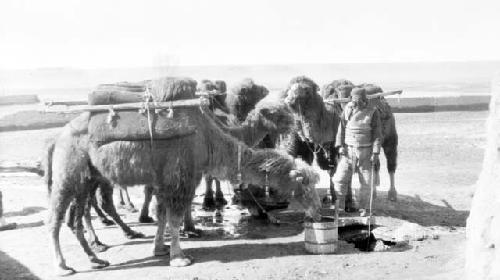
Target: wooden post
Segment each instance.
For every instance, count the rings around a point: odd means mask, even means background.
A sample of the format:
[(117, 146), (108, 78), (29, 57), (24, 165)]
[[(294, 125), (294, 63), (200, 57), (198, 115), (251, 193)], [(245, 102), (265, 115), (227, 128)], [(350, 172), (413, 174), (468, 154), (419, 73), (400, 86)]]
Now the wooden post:
[(487, 143), (484, 156), (483, 164), (483, 168), (475, 187), (476, 187), (471, 205), (470, 215), (467, 220), (466, 236), (467, 236), (465, 273), (468, 279), (500, 279), (500, 171), (500, 80), (500, 75), (492, 84), (492, 91), (490, 103), (490, 111), (487, 123)]

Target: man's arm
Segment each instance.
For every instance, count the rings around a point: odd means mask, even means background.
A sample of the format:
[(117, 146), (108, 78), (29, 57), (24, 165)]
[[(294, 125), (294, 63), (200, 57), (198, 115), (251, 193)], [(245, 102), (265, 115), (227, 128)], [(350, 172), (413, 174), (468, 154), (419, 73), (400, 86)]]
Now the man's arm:
[(375, 110), (372, 117), (371, 127), (372, 129), (372, 133), (373, 153), (375, 154), (379, 154), (381, 149), (382, 137), (382, 128), (380, 116), (378, 110)]

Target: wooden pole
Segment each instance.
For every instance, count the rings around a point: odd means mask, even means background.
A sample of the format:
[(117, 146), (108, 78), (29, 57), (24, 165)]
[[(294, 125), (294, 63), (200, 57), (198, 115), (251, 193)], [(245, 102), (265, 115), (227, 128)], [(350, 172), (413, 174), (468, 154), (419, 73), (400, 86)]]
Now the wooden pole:
[[(397, 90), (399, 91), (392, 91), (379, 93), (371, 95), (367, 95), (367, 99), (373, 99), (382, 97), (387, 96), (394, 95), (398, 94), (398, 95), (402, 94), (402, 90)], [(331, 104), (340, 103), (346, 103), (351, 101), (351, 100), (350, 96), (349, 98), (345, 98), (327, 99), (323, 102)]]
[(187, 108), (209, 106), (209, 101), (205, 98), (197, 98), (199, 99), (194, 99), (178, 100), (166, 102), (152, 102), (128, 103), (109, 105), (92, 105), (76, 106), (69, 108), (62, 108), (56, 109), (46, 108), (45, 112), (62, 112), (66, 113), (71, 112), (104, 112), (113, 110), (114, 111), (133, 110), (150, 109), (148, 110), (162, 109), (166, 109)]

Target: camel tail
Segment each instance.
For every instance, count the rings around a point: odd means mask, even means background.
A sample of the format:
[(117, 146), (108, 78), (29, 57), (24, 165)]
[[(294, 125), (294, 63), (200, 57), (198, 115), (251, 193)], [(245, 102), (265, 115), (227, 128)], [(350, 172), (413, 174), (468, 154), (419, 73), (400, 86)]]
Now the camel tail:
[(42, 163), (42, 168), (44, 172), (44, 178), (45, 182), (47, 185), (48, 192), (50, 195), (52, 188), (52, 162), (53, 154), (55, 146), (55, 140), (48, 142), (45, 151), (46, 153), (43, 158)]

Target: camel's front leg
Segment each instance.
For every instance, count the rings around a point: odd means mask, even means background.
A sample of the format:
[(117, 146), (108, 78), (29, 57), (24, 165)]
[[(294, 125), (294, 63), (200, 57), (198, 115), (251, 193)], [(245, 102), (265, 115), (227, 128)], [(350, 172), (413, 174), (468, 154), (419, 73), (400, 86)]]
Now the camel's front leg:
[(125, 187), (120, 187), (120, 193), (119, 191), (120, 197), (120, 201), (119, 205), (122, 209), (123, 208), (132, 213), (138, 212), (138, 211), (135, 207), (131, 201), (128, 191), (129, 190)]
[(216, 208), (221, 208), (227, 205), (227, 201), (224, 197), (224, 195), (221, 189), (221, 183), (218, 179), (214, 178), (216, 184), (215, 201)]
[(149, 206), (151, 202), (153, 194), (154, 189), (153, 186), (148, 184), (144, 186), (144, 202), (142, 206), (139, 218), (139, 222), (142, 223), (154, 223), (154, 219), (153, 218), (149, 216)]
[(204, 178), (205, 178), (206, 188), (204, 199), (202, 205), (202, 209), (206, 210), (207, 211), (213, 211), (215, 208), (214, 194), (212, 188), (213, 177), (209, 175), (205, 175)]
[(182, 215), (174, 213), (169, 209), (167, 209), (167, 219), (169, 224), (169, 228), (171, 236), (170, 261), (170, 265), (174, 267), (180, 267), (189, 265), (193, 262), (193, 258), (190, 256), (184, 255), (180, 246), (179, 231), (181, 225), (182, 219)]

